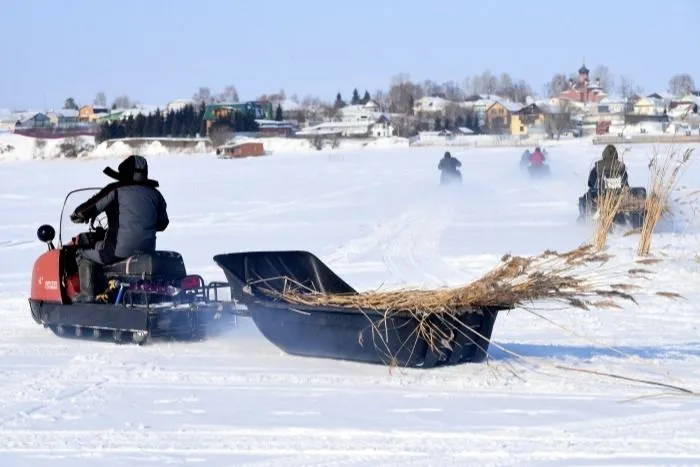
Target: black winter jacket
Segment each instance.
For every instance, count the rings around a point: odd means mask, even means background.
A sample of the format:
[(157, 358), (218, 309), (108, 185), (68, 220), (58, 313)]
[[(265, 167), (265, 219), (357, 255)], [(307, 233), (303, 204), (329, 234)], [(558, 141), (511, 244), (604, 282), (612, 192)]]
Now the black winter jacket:
[(112, 183), (106, 186), (98, 193), (76, 208), (74, 214), (86, 220), (93, 218), (103, 212), (106, 213), (108, 225), (105, 241), (97, 248), (103, 250), (101, 254), (116, 261), (129, 257), (135, 254), (152, 252), (156, 250), (156, 232), (163, 232), (169, 224), (166, 201), (157, 189), (158, 183), (149, 179), (142, 181), (125, 181)]

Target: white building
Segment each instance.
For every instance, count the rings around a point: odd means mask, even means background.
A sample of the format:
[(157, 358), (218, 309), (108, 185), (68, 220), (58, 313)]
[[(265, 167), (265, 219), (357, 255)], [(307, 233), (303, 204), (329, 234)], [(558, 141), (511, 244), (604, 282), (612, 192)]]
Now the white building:
[(666, 108), (663, 100), (655, 98), (643, 97), (638, 100), (634, 103), (633, 112), (634, 114), (638, 115), (655, 116), (664, 114)]
[(449, 105), (450, 101), (440, 97), (433, 97), (425, 96), (415, 101), (413, 109), (414, 114), (423, 113), (443, 113), (448, 105)]
[(394, 127), (387, 117), (382, 116), (375, 120), (364, 119), (357, 121), (326, 122), (316, 125), (308, 127), (303, 130), (296, 133), (299, 136), (326, 136), (359, 137), (368, 137), (375, 138), (390, 137), (394, 135), (395, 131)]
[(188, 105), (192, 105), (196, 107), (196, 102), (192, 99), (176, 99), (167, 104), (166, 113), (171, 111), (176, 112), (182, 109)]
[(378, 120), (382, 115), (377, 104), (372, 101), (370, 101), (365, 104), (353, 105), (349, 105), (344, 107), (339, 110), (339, 114), (342, 122), (370, 122)]

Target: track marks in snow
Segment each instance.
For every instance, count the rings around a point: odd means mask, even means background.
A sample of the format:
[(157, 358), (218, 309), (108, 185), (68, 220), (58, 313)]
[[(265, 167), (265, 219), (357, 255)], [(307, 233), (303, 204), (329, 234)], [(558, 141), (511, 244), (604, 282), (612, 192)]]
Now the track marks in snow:
[(440, 252), (440, 243), (443, 233), (451, 224), (454, 217), (454, 205), (439, 206), (419, 205), (396, 217), (378, 225), (371, 234), (351, 240), (323, 259), (334, 267), (338, 267), (337, 263), (352, 262), (359, 258), (375, 257), (373, 253), (381, 257), (384, 265), (395, 280), (402, 285), (419, 283), (428, 287), (440, 287), (446, 285), (445, 280), (458, 280), (465, 279), (463, 272), (442, 258)]
[[(442, 465), (446, 463), (465, 465), (520, 465), (529, 462), (577, 457), (584, 459), (611, 459), (626, 457), (649, 460), (663, 458), (683, 460), (700, 459), (700, 438), (685, 433), (668, 438), (645, 433), (643, 425), (634, 430), (619, 432), (614, 437), (603, 433), (586, 434), (542, 428), (514, 428), (463, 432), (417, 431), (348, 430), (258, 428), (217, 429), (201, 427), (197, 429), (159, 430), (139, 429), (98, 431), (94, 430), (0, 431), (0, 452), (31, 454), (78, 455), (89, 453), (116, 456), (135, 455), (142, 456), (160, 454), (200, 457), (227, 455), (229, 463), (238, 457), (261, 457), (269, 459), (259, 465), (273, 466), (282, 465), (327, 465), (346, 466), (378, 462), (385, 465)], [(537, 448), (533, 450), (533, 440), (537, 440)]]

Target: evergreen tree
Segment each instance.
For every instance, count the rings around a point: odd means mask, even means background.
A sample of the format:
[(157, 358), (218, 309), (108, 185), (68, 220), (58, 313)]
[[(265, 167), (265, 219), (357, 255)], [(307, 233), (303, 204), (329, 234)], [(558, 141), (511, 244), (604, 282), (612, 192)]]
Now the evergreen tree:
[(144, 137), (157, 137), (159, 136), (154, 133), (155, 119), (154, 115), (149, 115), (145, 118), (145, 122), (143, 130)]
[(334, 104), (334, 108), (337, 109), (344, 107), (346, 105), (344, 101), (343, 102), (341, 94), (339, 91), (337, 94), (336, 100)]
[(278, 104), (276, 111), (275, 121), (282, 121), (284, 120), (283, 115), (283, 110), (281, 106), (281, 104)]
[(78, 110), (78, 106), (75, 101), (74, 98), (70, 97), (65, 100), (63, 108), (65, 109), (69, 109)]
[(434, 122), (434, 131), (440, 131), (442, 128), (442, 124), (441, 120), (439, 116), (436, 116)]
[(168, 136), (172, 137), (173, 135), (172, 131), (173, 125), (174, 113), (173, 111), (169, 111), (166, 115), (163, 125), (162, 132), (162, 136)]
[(126, 119), (125, 124), (125, 129), (126, 137), (131, 138), (135, 137), (134, 136), (134, 126), (135, 121), (133, 115), (131, 115)]
[(462, 115), (458, 115), (455, 121), (455, 127), (457, 128), (464, 127), (465, 125), (465, 120), (463, 116)]
[(155, 114), (154, 116), (153, 131), (153, 135), (157, 137), (162, 137), (163, 135), (163, 118), (160, 109), (157, 109)]
[(414, 103), (415, 105), (414, 97), (411, 95), (409, 99), (408, 114), (411, 116), (415, 115), (414, 114)]
[(146, 118), (143, 114), (138, 114), (133, 121), (133, 133), (132, 133), (134, 137), (144, 137), (144, 134)]
[(360, 97), (357, 89), (356, 87), (353, 91), (352, 95), (351, 104), (354, 105), (359, 105), (360, 103)]
[(443, 122), (443, 129), (450, 131), (452, 130), (452, 126), (451, 121), (449, 118), (445, 118)]
[(368, 103), (371, 99), (371, 97), (368, 91), (366, 90), (362, 99), (361, 102), (364, 105)]
[(171, 136), (176, 139), (179, 135), (181, 130), (182, 122), (180, 111), (176, 112), (173, 112), (172, 124), (171, 131)]
[(106, 140), (112, 139), (111, 138), (111, 133), (109, 123), (104, 123), (100, 125), (98, 134), (96, 139), (96, 143), (98, 144)]

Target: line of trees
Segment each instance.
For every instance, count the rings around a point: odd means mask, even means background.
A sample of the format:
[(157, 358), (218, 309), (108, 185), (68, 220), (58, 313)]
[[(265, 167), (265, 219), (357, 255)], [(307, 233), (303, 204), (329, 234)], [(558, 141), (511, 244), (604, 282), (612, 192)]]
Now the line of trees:
[(191, 104), (177, 111), (163, 112), (159, 110), (149, 115), (139, 114), (135, 116), (131, 115), (124, 119), (105, 122), (100, 126), (100, 130), (96, 138), (97, 143), (109, 139), (148, 137), (195, 137), (199, 134), (206, 134), (206, 129), (204, 119), (204, 105), (197, 109)]

